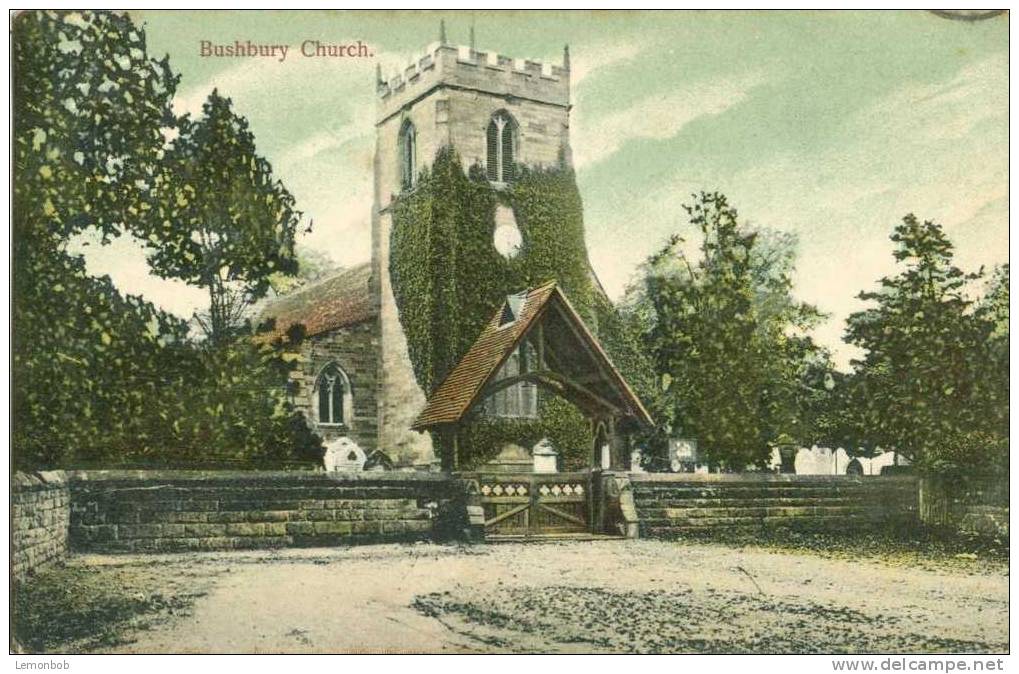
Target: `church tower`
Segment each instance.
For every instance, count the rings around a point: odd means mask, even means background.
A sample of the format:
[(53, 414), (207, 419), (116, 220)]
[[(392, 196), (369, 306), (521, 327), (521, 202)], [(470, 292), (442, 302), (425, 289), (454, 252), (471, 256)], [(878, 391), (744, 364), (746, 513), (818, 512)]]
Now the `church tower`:
[(425, 54), (388, 79), (377, 73), (376, 144), (374, 162), (374, 196), (372, 218), (372, 287), (380, 320), (379, 405), (379, 445), (398, 465), (424, 467), (437, 464), (429, 436), (410, 431), (411, 424), (427, 399), (415, 380), (390, 281), (389, 260), (393, 202), (400, 194), (413, 190), (418, 173), (448, 144), (459, 154), (465, 170), (475, 164), (483, 166), (490, 182), (498, 188), (512, 182), (514, 165), (553, 166), (570, 161), (569, 138), (570, 86), (569, 53), (566, 49), (562, 65), (547, 64), (475, 49), (472, 31), (469, 45), (455, 46), (447, 43), (444, 24), (438, 41), (428, 46)]

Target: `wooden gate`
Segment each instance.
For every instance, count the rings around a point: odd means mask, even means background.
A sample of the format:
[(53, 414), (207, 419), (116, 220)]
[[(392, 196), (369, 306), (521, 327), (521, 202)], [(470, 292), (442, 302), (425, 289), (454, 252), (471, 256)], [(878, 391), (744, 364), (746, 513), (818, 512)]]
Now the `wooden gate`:
[(486, 536), (524, 536), (587, 533), (591, 532), (592, 497), (590, 472), (540, 474), (530, 473), (484, 473), (477, 476), (480, 497), (484, 513)]

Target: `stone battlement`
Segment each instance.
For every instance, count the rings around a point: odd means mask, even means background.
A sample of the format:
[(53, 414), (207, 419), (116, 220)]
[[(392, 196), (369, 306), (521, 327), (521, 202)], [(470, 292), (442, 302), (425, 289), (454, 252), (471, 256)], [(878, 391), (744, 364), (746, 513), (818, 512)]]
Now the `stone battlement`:
[(567, 56), (562, 66), (525, 59), (508, 57), (493, 51), (480, 51), (467, 46), (454, 46), (435, 42), (428, 46), (424, 55), (414, 58), (411, 63), (400, 71), (384, 79), (380, 77), (376, 87), (379, 105), (378, 122), (383, 121), (438, 86), (444, 86), (478, 91), (508, 98), (514, 97), (565, 107), (569, 105), (569, 68)]

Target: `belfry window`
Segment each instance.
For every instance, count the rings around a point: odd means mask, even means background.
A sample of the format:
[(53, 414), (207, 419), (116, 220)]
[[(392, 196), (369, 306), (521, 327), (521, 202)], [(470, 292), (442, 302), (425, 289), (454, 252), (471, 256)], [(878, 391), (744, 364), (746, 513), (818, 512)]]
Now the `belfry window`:
[(316, 382), (317, 412), (318, 424), (337, 425), (347, 423), (352, 405), (352, 398), (349, 381), (344, 372), (335, 364), (330, 364), (322, 370)]
[(407, 119), (401, 127), (398, 142), (401, 190), (409, 190), (415, 185), (417, 168), (416, 163), (416, 131), (413, 124)]
[(486, 132), (486, 144), (487, 152), (486, 171), (489, 182), (506, 183), (513, 181), (517, 149), (517, 124), (506, 111), (498, 111), (491, 119)]

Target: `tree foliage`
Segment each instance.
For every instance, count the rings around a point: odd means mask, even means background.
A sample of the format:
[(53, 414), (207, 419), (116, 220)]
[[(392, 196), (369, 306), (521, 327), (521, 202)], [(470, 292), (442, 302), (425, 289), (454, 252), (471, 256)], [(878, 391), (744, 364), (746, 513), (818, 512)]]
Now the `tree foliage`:
[(268, 278), (271, 291), (268, 297), (285, 295), (296, 291), (308, 285), (338, 273), (343, 269), (329, 254), (320, 249), (298, 245), (294, 247), (297, 260), (297, 270), (296, 274), (277, 272), (272, 273)]
[(845, 339), (865, 351), (864, 359), (854, 362), (853, 396), (848, 408), (852, 416), (851, 425), (861, 442), (902, 453), (923, 468), (935, 468), (941, 463), (958, 466), (960, 461), (1002, 463), (1003, 456), (992, 457), (985, 451), (995, 446), (988, 438), (1007, 438), (1008, 397), (1007, 352), (1007, 267), (999, 271), (984, 302), (975, 305), (966, 291), (982, 274), (966, 274), (953, 264), (953, 246), (938, 223), (921, 221), (910, 213), (891, 234), (899, 273), (881, 279), (878, 291), (860, 293), (860, 297), (872, 306), (849, 317)]
[(110, 434), (134, 435), (136, 415), (156, 381), (150, 363), (159, 356), (161, 343), (181, 337), (182, 325), (138, 298), (121, 296), (108, 279), (87, 276), (82, 259), (66, 251), (68, 238), (91, 227), (108, 237), (120, 233), (129, 219), (152, 207), (149, 186), (158, 171), (164, 139), (160, 129), (171, 122), (170, 101), (177, 83), (165, 60), (159, 63), (145, 56), (145, 35), (126, 18), (117, 14), (35, 11), (18, 14), (13, 21), (14, 99), (13, 307), (13, 429), (16, 465), (56, 464), (74, 453), (103, 455)]
[(188, 116), (179, 121), (179, 134), (166, 153), (161, 174), (156, 179), (158, 203), (143, 221), (143, 235), (150, 246), (149, 264), (163, 278), (175, 278), (208, 290), (210, 299), (208, 315), (199, 319), (205, 332), (215, 344), (230, 339), (242, 323), (247, 306), (267, 293), (272, 273), (294, 275), (298, 267), (294, 246), (296, 230), (301, 218), (292, 195), (273, 175), (270, 164), (256, 153), (255, 142), (246, 120), (231, 109), (231, 101), (214, 90), (203, 106), (203, 117), (193, 122)]
[(790, 278), (795, 241), (775, 234), (753, 232), (740, 225), (736, 211), (721, 193), (701, 193), (685, 208), (692, 226), (700, 233), (700, 245), (693, 260), (684, 249), (685, 241), (677, 235), (645, 263), (640, 280), (629, 290), (625, 313), (651, 361), (641, 369), (654, 372), (658, 391), (647, 396), (667, 435), (697, 438), (701, 455), (709, 463), (737, 470), (767, 462), (771, 444), (784, 435), (806, 445), (816, 434), (814, 417), (827, 391), (828, 357), (804, 333), (820, 316), (816, 309), (792, 299)]
[(138, 228), (154, 213), (171, 208), (159, 186), (165, 171), (166, 130), (176, 124), (170, 105), (177, 81), (167, 61), (148, 58), (144, 32), (119, 13), (30, 11), (17, 14), (12, 23), (14, 98), (14, 153), (12, 341), (12, 452), (15, 466), (21, 469), (148, 462), (291, 458), (295, 445), (314, 449), (317, 443), (291, 414), (283, 397), (286, 364), (276, 355), (242, 342), (224, 351), (210, 352), (188, 340), (186, 324), (140, 298), (120, 293), (108, 277), (91, 277), (81, 257), (67, 252), (68, 240), (87, 229), (100, 232), (104, 240)]

